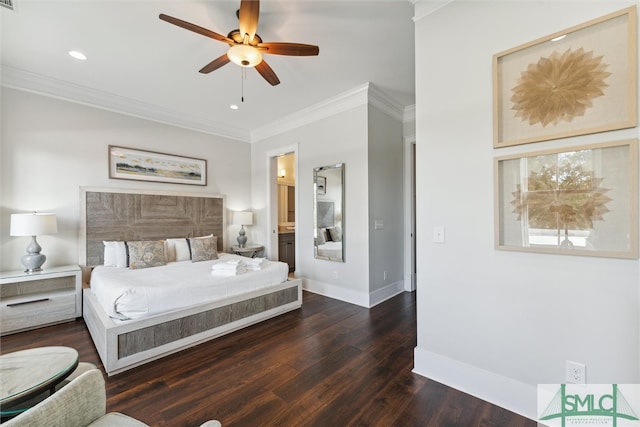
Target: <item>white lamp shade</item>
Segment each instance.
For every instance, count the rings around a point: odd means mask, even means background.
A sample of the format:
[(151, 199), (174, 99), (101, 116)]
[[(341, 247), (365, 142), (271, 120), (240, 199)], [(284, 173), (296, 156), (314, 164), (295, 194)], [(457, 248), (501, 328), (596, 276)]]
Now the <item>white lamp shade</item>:
[(56, 215), (52, 213), (31, 213), (27, 214), (11, 214), (10, 236), (32, 236), (53, 234), (57, 233), (57, 224)]
[(252, 225), (253, 223), (253, 213), (251, 212), (243, 212), (237, 211), (233, 213), (233, 223), (236, 225)]

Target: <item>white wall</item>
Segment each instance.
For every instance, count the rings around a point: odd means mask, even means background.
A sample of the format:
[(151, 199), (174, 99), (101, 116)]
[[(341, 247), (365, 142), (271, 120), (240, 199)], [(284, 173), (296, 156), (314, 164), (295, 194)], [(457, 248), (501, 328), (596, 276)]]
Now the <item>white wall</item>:
[[(369, 104), (368, 128), (369, 148), (369, 165), (368, 169), (369, 181), (369, 269), (370, 291), (375, 294), (370, 303), (375, 304), (396, 294), (404, 289), (403, 258), (404, 227), (403, 184), (403, 123), (397, 120)], [(375, 229), (375, 221), (380, 221), (383, 228)]]
[[(363, 104), (344, 112), (324, 118), (252, 144), (252, 185), (253, 205), (257, 215), (257, 223), (254, 227), (264, 233), (263, 242), (270, 231), (267, 221), (267, 188), (269, 180), (267, 173), (267, 155), (283, 147), (298, 145), (296, 186), (298, 191), (297, 255), (296, 270), (303, 278), (304, 287), (314, 292), (362, 305), (368, 305), (369, 282), (368, 277), (368, 201), (367, 182), (368, 178), (367, 143), (367, 106)], [(314, 259), (313, 232), (313, 171), (315, 167), (330, 165), (341, 162), (345, 164), (345, 229), (345, 263)]]
[[(78, 263), (79, 191), (80, 186), (149, 189), (226, 194), (229, 210), (249, 209), (252, 200), (249, 173), (237, 173), (249, 168), (250, 144), (184, 129), (8, 88), (2, 88), (1, 109), (2, 116), (0, 211), (0, 269), (5, 270), (21, 269), (20, 258), (25, 252), (28, 237), (9, 237), (10, 214), (34, 210), (55, 212), (58, 219), (58, 235), (38, 237), (47, 261), (43, 267)], [(107, 149), (109, 144), (208, 159), (208, 186), (198, 186), (141, 182), (109, 179)], [(237, 232), (237, 226), (230, 226), (228, 232), (233, 240)]]
[[(493, 208), (493, 156), (593, 142), (638, 138), (638, 128), (494, 150), (492, 146), (492, 58), (493, 54), (617, 10), (638, 2), (601, 0), (561, 2), (454, 1), (430, 15), (420, 17), (421, 2), (416, 5), (416, 45), (417, 221), (418, 235), (424, 236), (418, 247), (418, 341), (415, 354), (415, 371), (535, 419), (536, 383), (565, 383), (565, 360), (586, 363), (589, 383), (640, 383), (640, 285), (638, 260), (627, 260), (494, 251)], [(446, 227), (446, 244), (432, 244), (429, 237), (434, 226)]]

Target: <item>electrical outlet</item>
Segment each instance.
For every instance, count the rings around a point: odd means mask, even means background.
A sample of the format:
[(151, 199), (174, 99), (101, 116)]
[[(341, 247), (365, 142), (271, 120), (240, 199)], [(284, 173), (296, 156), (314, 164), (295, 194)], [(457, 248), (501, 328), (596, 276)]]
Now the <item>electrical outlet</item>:
[(385, 280), (385, 282), (388, 278), (388, 273), (389, 272), (385, 271), (383, 273), (383, 280)]
[(587, 365), (567, 360), (566, 363), (566, 383), (579, 384), (586, 384), (586, 366)]
[(333, 271), (332, 274), (332, 278), (335, 279), (333, 280), (338, 279), (338, 273), (337, 271)]

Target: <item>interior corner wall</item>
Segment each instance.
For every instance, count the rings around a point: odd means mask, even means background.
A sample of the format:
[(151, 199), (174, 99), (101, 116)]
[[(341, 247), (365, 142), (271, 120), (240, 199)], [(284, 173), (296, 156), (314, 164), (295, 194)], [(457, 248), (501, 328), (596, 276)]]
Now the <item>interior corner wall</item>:
[[(313, 122), (251, 144), (252, 148), (252, 196), (257, 222), (253, 227), (261, 230), (263, 243), (270, 231), (268, 221), (268, 185), (272, 177), (267, 176), (267, 156), (283, 147), (297, 145), (298, 151), (296, 184), (298, 192), (298, 206), (296, 230), (297, 246), (296, 273), (303, 278), (303, 287), (313, 292), (367, 307), (369, 299), (368, 254), (369, 241), (368, 226), (368, 199), (367, 106), (363, 105)], [(315, 259), (314, 254), (313, 219), (313, 171), (315, 167), (331, 165), (338, 163), (345, 163), (344, 263)]]
[[(251, 201), (250, 176), (237, 172), (244, 169), (250, 154), (249, 144), (53, 98), (2, 87), (1, 96), (0, 195), (0, 249), (2, 270), (22, 269), (20, 258), (25, 252), (29, 238), (9, 236), (10, 213), (47, 210), (57, 214), (59, 232), (55, 235), (37, 237), (48, 259), (43, 267), (77, 264), (79, 259), (78, 244), (80, 218), (79, 191), (81, 186), (213, 193), (225, 194), (228, 210), (249, 209)], [(206, 186), (183, 185), (108, 179), (108, 144), (205, 159), (208, 163), (208, 182)], [(227, 236), (235, 236), (237, 228), (230, 227)]]
[(368, 175), (369, 207), (369, 255), (370, 307), (404, 291), (403, 245), (405, 235), (404, 231), (403, 168), (403, 125), (401, 121), (392, 117), (369, 103), (368, 110)]
[[(631, 260), (500, 251), (494, 249), (493, 162), (495, 156), (574, 146), (579, 144), (638, 138), (638, 128), (615, 131), (498, 149), (492, 149), (492, 58), (494, 54), (618, 10), (638, 2), (601, 0), (561, 2), (519, 1), (453, 1), (429, 15), (421, 16), (416, 3), (416, 144), (417, 226), (419, 243), (417, 250), (417, 342), (414, 371), (529, 417), (536, 419), (536, 384), (565, 382), (565, 360), (586, 363), (588, 383), (640, 383), (640, 281), (638, 260)], [(445, 244), (433, 244), (428, 237), (436, 225), (445, 227)]]

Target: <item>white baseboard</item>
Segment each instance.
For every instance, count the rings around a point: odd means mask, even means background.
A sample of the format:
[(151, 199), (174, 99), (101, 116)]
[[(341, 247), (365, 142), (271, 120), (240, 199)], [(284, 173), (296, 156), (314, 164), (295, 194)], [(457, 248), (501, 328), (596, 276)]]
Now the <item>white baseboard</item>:
[(403, 292), (404, 292), (404, 282), (400, 281), (388, 285), (369, 294), (369, 307), (372, 307), (385, 301)]
[(486, 401), (533, 420), (537, 420), (537, 387), (495, 373), (416, 347), (414, 351), (414, 367), (413, 372), (441, 383)]
[(371, 293), (361, 292), (350, 290), (331, 284), (310, 279), (303, 278), (303, 289), (311, 292), (360, 306), (370, 308), (404, 291), (404, 286), (403, 282), (396, 282), (382, 288)]
[(404, 290), (410, 292), (412, 292), (416, 290), (416, 274), (405, 274), (404, 279)]
[(302, 278), (303, 286), (302, 286), (304, 290), (346, 302), (364, 307), (369, 307), (369, 295), (368, 293), (351, 290), (331, 284), (306, 278)]

